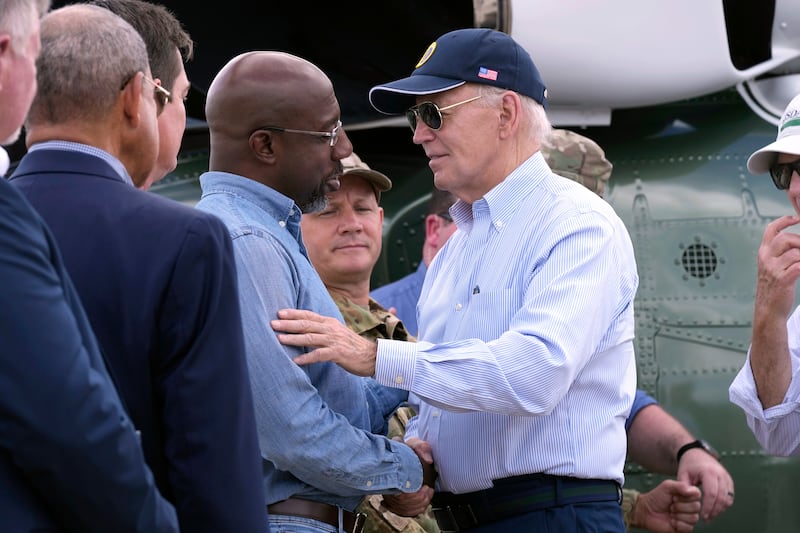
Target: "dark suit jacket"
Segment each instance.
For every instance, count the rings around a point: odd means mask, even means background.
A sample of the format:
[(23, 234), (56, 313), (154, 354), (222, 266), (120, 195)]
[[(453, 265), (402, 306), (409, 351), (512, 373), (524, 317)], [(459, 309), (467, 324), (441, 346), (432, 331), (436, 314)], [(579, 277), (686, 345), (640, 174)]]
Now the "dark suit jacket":
[(163, 494), (175, 504), (182, 532), (252, 532), (268, 530), (258, 442), (242, 334), (232, 242), (223, 223), (214, 216), (126, 184), (103, 159), (74, 151), (42, 149), (27, 153), (10, 179), (27, 197), (44, 218), (54, 234), (115, 381), (135, 427), (141, 431), (145, 457)]
[(110, 380), (93, 335), (74, 288), (64, 268), (59, 252), (44, 222), (19, 193), (0, 176), (0, 530), (7, 532), (125, 532), (178, 531), (174, 509), (157, 491), (131, 423)]

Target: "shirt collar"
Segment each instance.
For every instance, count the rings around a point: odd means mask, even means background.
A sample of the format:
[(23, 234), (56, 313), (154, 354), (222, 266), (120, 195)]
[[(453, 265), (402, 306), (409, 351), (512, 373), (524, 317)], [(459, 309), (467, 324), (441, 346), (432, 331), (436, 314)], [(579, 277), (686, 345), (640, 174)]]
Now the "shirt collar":
[(237, 174), (218, 171), (209, 171), (200, 176), (201, 186), (205, 194), (216, 192), (225, 192), (239, 197), (253, 204), (276, 220), (280, 226), (286, 228), (295, 239), (302, 244), (302, 239), (300, 231), (300, 224), (302, 212), (293, 200), (274, 189), (264, 184)]
[(10, 163), (10, 159), (8, 154), (4, 148), (0, 145), (0, 177), (4, 176), (8, 170)]
[(78, 152), (100, 158), (110, 165), (118, 176), (127, 184), (134, 186), (132, 179), (123, 164), (115, 157), (109, 153), (96, 147), (80, 143), (60, 140), (52, 140), (34, 144), (27, 150), (31, 152), (42, 149), (51, 149)]
[(548, 175), (552, 173), (540, 151), (536, 152), (515, 169), (499, 183), (473, 204), (457, 200), (451, 209), (451, 214), (455, 223), (460, 228), (465, 225), (470, 226), (473, 221), (473, 209), (488, 209), (493, 226), (499, 231), (507, 222), (526, 196), (532, 192)]

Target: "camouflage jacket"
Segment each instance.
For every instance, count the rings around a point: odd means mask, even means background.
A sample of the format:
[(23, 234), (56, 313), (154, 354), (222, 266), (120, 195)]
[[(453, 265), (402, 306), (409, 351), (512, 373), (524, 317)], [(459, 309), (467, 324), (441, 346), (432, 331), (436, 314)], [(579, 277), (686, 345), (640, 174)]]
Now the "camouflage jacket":
[(331, 296), (342, 314), (348, 327), (361, 336), (370, 340), (389, 339), (416, 342), (415, 338), (408, 333), (401, 320), (384, 308), (373, 299), (369, 299), (369, 310), (340, 295), (331, 292)]
[[(371, 298), (367, 309), (340, 295), (330, 292), (331, 296), (342, 314), (347, 326), (361, 336), (372, 340), (387, 339), (410, 341), (415, 342), (415, 338), (409, 334), (400, 320)], [(411, 518), (397, 515), (388, 510), (383, 504), (383, 497), (379, 495), (371, 495), (364, 499), (357, 511), (367, 516), (363, 533), (440, 533), (430, 507), (424, 514)], [(415, 414), (409, 407), (400, 407), (390, 420), (388, 437), (402, 439), (405, 433), (405, 426), (409, 418)]]

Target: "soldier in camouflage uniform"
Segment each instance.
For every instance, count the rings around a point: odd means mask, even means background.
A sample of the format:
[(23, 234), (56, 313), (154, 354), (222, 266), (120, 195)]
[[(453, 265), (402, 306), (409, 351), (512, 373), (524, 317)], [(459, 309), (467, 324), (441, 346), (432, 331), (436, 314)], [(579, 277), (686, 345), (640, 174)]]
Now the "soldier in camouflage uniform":
[[(340, 190), (329, 195), (329, 206), (321, 212), (303, 215), (302, 230), (309, 257), (317, 270), (342, 314), (348, 327), (363, 337), (374, 340), (381, 338), (410, 341), (417, 341), (407, 331), (403, 323), (368, 295), (371, 273), (381, 251), (383, 213), (379, 205), (381, 193), (391, 188), (391, 181), (382, 173), (372, 170), (354, 153), (342, 161), (344, 169)], [(357, 510), (367, 516), (363, 533), (440, 533), (430, 507), (425, 514), (412, 518), (396, 515), (384, 507), (382, 495), (371, 495), (364, 500)], [(406, 423), (414, 414), (409, 407), (400, 407), (389, 421), (388, 437), (403, 441)], [(374, 198), (364, 196), (365, 186), (371, 187)], [(339, 237), (345, 233), (353, 234), (353, 237)], [(343, 251), (344, 244), (350, 246)]]

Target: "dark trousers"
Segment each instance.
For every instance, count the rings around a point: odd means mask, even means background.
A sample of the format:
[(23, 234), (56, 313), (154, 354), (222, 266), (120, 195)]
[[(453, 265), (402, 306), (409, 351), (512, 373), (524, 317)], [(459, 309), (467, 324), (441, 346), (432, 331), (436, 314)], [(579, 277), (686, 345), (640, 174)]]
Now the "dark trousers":
[(442, 532), (455, 532), (466, 531), (483, 533), (517, 531), (554, 532), (625, 533), (621, 509), (621, 489), (615, 481), (583, 479), (543, 474), (530, 474), (495, 480), (493, 488), (472, 493), (458, 494), (439, 492), (433, 497), (432, 508)]
[(529, 533), (625, 533), (620, 505), (614, 502), (596, 502), (587, 504), (576, 504), (536, 511), (520, 515), (467, 530), (473, 533), (507, 533), (512, 532)]

